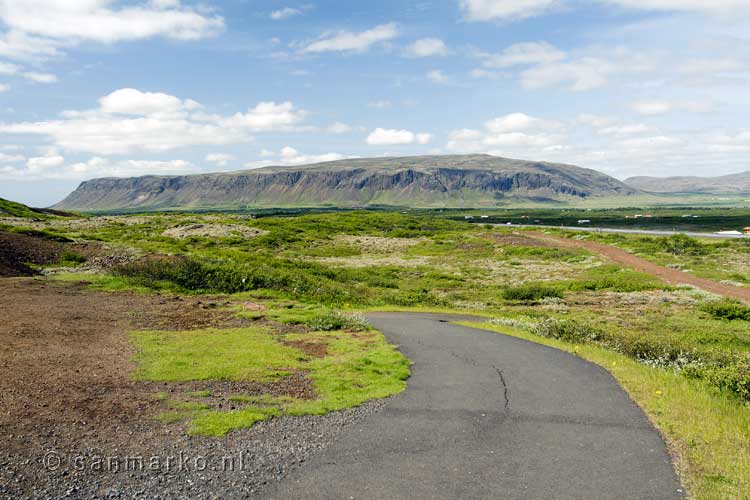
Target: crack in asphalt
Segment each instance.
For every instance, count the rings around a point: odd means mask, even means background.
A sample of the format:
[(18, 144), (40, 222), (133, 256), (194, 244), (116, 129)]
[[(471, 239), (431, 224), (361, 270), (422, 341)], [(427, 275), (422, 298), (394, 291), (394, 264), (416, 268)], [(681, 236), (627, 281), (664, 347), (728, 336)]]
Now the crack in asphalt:
[(504, 397), (505, 403), (503, 408), (507, 411), (509, 408), (510, 401), (509, 400), (509, 390), (504, 376), (502, 370), (497, 367), (493, 365), (492, 367), (494, 368), (500, 379), (503, 387)]

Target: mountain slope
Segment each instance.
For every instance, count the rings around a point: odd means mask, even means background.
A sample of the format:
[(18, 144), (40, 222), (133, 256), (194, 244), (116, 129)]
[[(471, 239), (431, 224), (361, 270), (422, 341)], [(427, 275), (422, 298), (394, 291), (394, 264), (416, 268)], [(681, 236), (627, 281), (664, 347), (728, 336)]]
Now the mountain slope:
[(49, 209), (30, 207), (20, 203), (0, 198), (0, 217), (14, 217), (19, 218), (42, 219), (48, 218), (50, 216), (61, 216), (65, 217), (74, 215)]
[(93, 210), (191, 208), (223, 208), (247, 206), (317, 206), (330, 205), (346, 207), (373, 205), (429, 206), (469, 206), (494, 205), (500, 202), (518, 200), (556, 201), (615, 195), (622, 196), (637, 194), (637, 190), (597, 171), (568, 165), (515, 160), (485, 155), (452, 155), (391, 158), (352, 159), (303, 166), (270, 167), (235, 172), (180, 176), (149, 176), (130, 178), (106, 178), (86, 181), (55, 207), (60, 209)]
[(681, 176), (664, 178), (643, 176), (629, 178), (624, 181), (627, 185), (640, 190), (659, 193), (704, 194), (727, 194), (750, 193), (750, 171), (716, 177), (709, 177)]

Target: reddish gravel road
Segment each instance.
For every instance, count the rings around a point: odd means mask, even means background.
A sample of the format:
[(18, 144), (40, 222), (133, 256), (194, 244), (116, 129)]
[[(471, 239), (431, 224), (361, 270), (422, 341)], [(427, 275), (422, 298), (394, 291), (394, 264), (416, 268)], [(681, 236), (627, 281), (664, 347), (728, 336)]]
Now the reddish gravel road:
[(670, 269), (651, 262), (620, 249), (606, 244), (583, 240), (577, 240), (553, 236), (541, 233), (531, 232), (526, 234), (535, 238), (561, 247), (576, 248), (582, 248), (599, 254), (614, 262), (620, 263), (640, 272), (646, 273), (657, 277), (671, 285), (692, 285), (709, 292), (727, 297), (739, 299), (745, 302), (750, 302), (750, 288), (742, 288), (723, 284), (715, 281), (694, 276), (676, 269)]

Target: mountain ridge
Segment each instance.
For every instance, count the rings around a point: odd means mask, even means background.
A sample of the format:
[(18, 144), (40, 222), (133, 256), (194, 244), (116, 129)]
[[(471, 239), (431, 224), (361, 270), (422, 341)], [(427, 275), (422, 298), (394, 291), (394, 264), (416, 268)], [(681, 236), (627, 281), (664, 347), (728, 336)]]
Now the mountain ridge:
[(247, 206), (331, 206), (351, 207), (375, 205), (424, 206), (481, 206), (501, 204), (506, 198), (556, 201), (614, 195), (623, 196), (638, 194), (637, 190), (601, 172), (571, 165), (510, 159), (487, 155), (434, 155), (423, 156), (351, 159), (297, 166), (272, 166), (249, 170), (202, 174), (119, 178), (109, 177), (86, 181), (55, 207), (59, 209), (94, 210), (234, 207)]
[(684, 194), (735, 194), (750, 193), (750, 170), (742, 172), (712, 177), (690, 176), (656, 177), (648, 176), (638, 176), (627, 178), (623, 182), (628, 185), (640, 190), (655, 193)]

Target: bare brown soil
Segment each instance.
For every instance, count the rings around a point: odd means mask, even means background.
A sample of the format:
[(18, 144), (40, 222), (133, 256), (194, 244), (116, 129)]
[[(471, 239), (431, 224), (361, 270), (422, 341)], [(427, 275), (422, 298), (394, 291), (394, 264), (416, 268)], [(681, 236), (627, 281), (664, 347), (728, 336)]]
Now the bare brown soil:
[(0, 232), (0, 277), (17, 276), (30, 276), (36, 273), (28, 264), (52, 264), (60, 261), (64, 247), (63, 243), (28, 235), (5, 232)]
[(657, 277), (666, 283), (672, 285), (691, 285), (714, 294), (739, 299), (746, 302), (750, 302), (750, 289), (727, 285), (711, 280), (694, 276), (679, 270), (664, 267), (620, 249), (612, 246), (596, 242), (558, 237), (541, 233), (529, 233), (534, 238), (560, 247), (585, 249), (596, 253), (612, 261), (629, 267), (637, 271), (649, 274)]
[[(139, 453), (157, 450), (171, 442), (175, 433), (182, 434), (184, 424), (164, 424), (153, 418), (165, 410), (163, 402), (153, 396), (159, 392), (183, 394), (190, 391), (208, 390), (219, 407), (234, 408), (228, 399), (229, 393), (251, 395), (272, 394), (307, 398), (314, 397), (312, 386), (302, 372), (272, 383), (191, 382), (187, 383), (154, 383), (134, 382), (130, 376), (135, 367), (132, 361), (133, 350), (126, 332), (136, 329), (182, 330), (211, 327), (239, 327), (251, 322), (221, 307), (229, 303), (209, 297), (169, 297), (122, 292), (112, 293), (92, 291), (82, 284), (65, 285), (36, 278), (2, 278), (0, 282), (0, 452), (0, 470), (4, 461), (23, 464), (25, 456), (34, 466), (48, 450), (79, 452), (83, 449), (129, 450)], [(43, 469), (37, 468), (21, 477), (18, 491), (30, 491), (49, 479)]]

